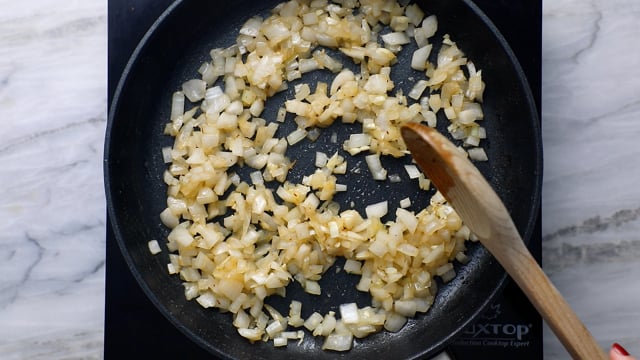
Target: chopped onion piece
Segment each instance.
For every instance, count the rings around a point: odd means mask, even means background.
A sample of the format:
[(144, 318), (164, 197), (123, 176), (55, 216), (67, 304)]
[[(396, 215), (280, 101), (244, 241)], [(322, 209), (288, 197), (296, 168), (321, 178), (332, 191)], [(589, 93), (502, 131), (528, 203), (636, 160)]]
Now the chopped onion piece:
[(258, 17), (253, 17), (246, 22), (239, 31), (240, 34), (255, 37), (259, 35), (261, 26), (262, 26), (263, 22), (262, 18)]
[(348, 82), (354, 81), (355, 80), (355, 76), (353, 72), (352, 71), (348, 69), (344, 69), (335, 77), (331, 85), (330, 91), (330, 95), (333, 95), (337, 93), (340, 88)]
[[(215, 297), (213, 293), (207, 292), (197, 297), (196, 300), (202, 307), (206, 308), (215, 307), (217, 303), (217, 302)], [(240, 325), (248, 326), (248, 323), (241, 323)], [(239, 327), (243, 327), (241, 326), (236, 326)]]
[(428, 44), (422, 47), (421, 47), (413, 53), (411, 63), (411, 67), (416, 70), (423, 71), (427, 68), (428, 58), (432, 49), (432, 44)]
[(420, 189), (427, 191), (429, 190), (431, 183), (429, 179), (427, 179), (423, 173), (420, 173), (419, 178), (418, 176), (418, 181)]
[(288, 318), (288, 322), (290, 326), (298, 327), (302, 326), (304, 323), (304, 321), (301, 317), (301, 313), (302, 303), (299, 301), (293, 300), (290, 304), (290, 310)]
[(408, 98), (409, 97), (415, 100), (418, 100), (422, 95), (428, 86), (428, 82), (425, 80), (418, 80), (412, 88), (408, 94)]
[(403, 31), (407, 30), (409, 23), (409, 18), (405, 16), (392, 16), (390, 24), (390, 27), (395, 31)]
[(418, 168), (416, 165), (404, 165), (406, 171), (410, 179), (415, 179), (419, 177), (422, 173)]
[(361, 262), (351, 259), (347, 259), (345, 262), (344, 269), (347, 273), (354, 274), (361, 274), (361, 269), (362, 265)]
[(405, 15), (409, 18), (409, 22), (417, 27), (423, 19), (425, 14), (419, 6), (420, 5), (414, 4), (410, 4), (412, 5), (407, 6), (405, 10)]
[(150, 252), (154, 255), (159, 253), (162, 251), (159, 245), (157, 240), (152, 240), (148, 242), (148, 247)]
[(257, 328), (251, 328), (253, 329), (245, 328), (238, 328), (238, 333), (242, 336), (250, 340), (251, 341), (256, 341), (260, 340), (263, 334), (263, 331)]
[(409, 37), (407, 36), (405, 32), (391, 32), (393, 33), (388, 33), (381, 36), (382, 40), (388, 45), (394, 46), (395, 45), (401, 45), (408, 44), (410, 41)]
[(163, 162), (166, 163), (171, 163), (173, 159), (172, 158), (172, 148), (170, 147), (163, 147), (162, 150)]
[(401, 208), (396, 209), (396, 216), (397, 222), (402, 223), (410, 233), (414, 233), (418, 225), (418, 220), (414, 214), (408, 211)]
[(336, 184), (335, 187), (336, 192), (343, 192), (347, 191), (347, 185), (345, 184)]
[(173, 93), (172, 98), (171, 113), (170, 118), (171, 120), (175, 120), (184, 114), (184, 110), (185, 102), (184, 93), (179, 91)]
[(325, 167), (328, 161), (328, 155), (327, 157), (326, 153), (320, 152), (316, 152), (315, 162), (315, 166), (319, 168)]
[(299, 62), (299, 70), (302, 74), (310, 72), (316, 70), (320, 68), (320, 66), (317, 60), (312, 58), (313, 59), (301, 59)]
[(345, 351), (350, 349), (352, 345), (353, 340), (353, 336), (351, 333), (343, 334), (334, 334), (327, 336), (322, 346), (322, 350)]
[(207, 83), (200, 79), (193, 79), (186, 82), (182, 84), (182, 91), (187, 98), (192, 102), (196, 102), (203, 99), (205, 94)]
[(268, 335), (273, 338), (274, 337), (278, 334), (280, 334), (284, 329), (284, 328), (283, 324), (279, 321), (274, 320), (267, 326), (265, 330)]
[(388, 313), (387, 312), (386, 321), (385, 319), (384, 327), (387, 331), (392, 332), (397, 332), (401, 329), (403, 328), (407, 321), (407, 318), (399, 314), (392, 312)]
[(293, 145), (299, 142), (304, 139), (307, 135), (307, 131), (304, 129), (298, 128), (288, 135), (286, 139), (289, 145)]
[(387, 170), (383, 168), (380, 160), (380, 156), (377, 154), (366, 155), (365, 160), (368, 166), (374, 180), (385, 180), (387, 176)]
[(470, 159), (476, 161), (488, 161), (488, 157), (486, 153), (483, 148), (474, 148), (467, 150)]
[(273, 343), (274, 347), (282, 347), (287, 345), (288, 340), (286, 337), (280, 336), (275, 336), (277, 337), (273, 338)]
[(170, 208), (167, 208), (161, 212), (160, 215), (161, 220), (164, 225), (171, 229), (175, 228), (179, 223), (179, 217), (174, 214), (171, 210)]
[(465, 140), (464, 141), (464, 145), (469, 146), (478, 146), (480, 143), (480, 139), (476, 136), (467, 136)]
[(405, 317), (414, 317), (416, 312), (416, 302), (413, 300), (397, 300), (394, 304), (394, 311), (398, 314)]
[(250, 178), (253, 184), (256, 185), (263, 185), (264, 183), (264, 179), (262, 175), (262, 172), (258, 171), (255, 171), (250, 173)]
[(346, 303), (348, 304), (343, 304), (339, 306), (341, 318), (344, 324), (355, 324), (359, 322), (358, 308), (356, 303)]
[(315, 312), (304, 322), (304, 326), (307, 330), (312, 331), (322, 322), (323, 318), (323, 317), (320, 313), (316, 312)]
[(313, 281), (307, 280), (304, 285), (305, 291), (306, 292), (310, 294), (316, 295), (320, 295), (321, 293), (321, 288), (319, 284), (315, 281)]
[(381, 218), (387, 214), (388, 210), (388, 201), (383, 201), (381, 202), (369, 205), (365, 208), (365, 212), (367, 216), (367, 218)]
[(351, 134), (349, 140), (349, 146), (352, 147), (361, 147), (369, 145), (371, 141), (371, 136), (368, 134)]

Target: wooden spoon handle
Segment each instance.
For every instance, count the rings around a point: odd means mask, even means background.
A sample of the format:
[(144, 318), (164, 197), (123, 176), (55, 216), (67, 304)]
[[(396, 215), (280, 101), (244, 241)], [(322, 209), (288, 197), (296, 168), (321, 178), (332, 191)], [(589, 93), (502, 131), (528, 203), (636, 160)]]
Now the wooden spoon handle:
[[(479, 237), (484, 246), (489, 250), (523, 291), (570, 354), (575, 359), (608, 359), (600, 346), (535, 260), (521, 238), (514, 223), (502, 201), (484, 178), (474, 166), (473, 171), (464, 172), (467, 187), (461, 188), (457, 183), (452, 195), (457, 195), (456, 203), (474, 201), (480, 201), (476, 209), (489, 216), (494, 222), (484, 222), (484, 226), (478, 226), (478, 221), (471, 216), (471, 220), (479, 231), (489, 235)], [(470, 199), (471, 193), (475, 195), (475, 199)]]
[[(515, 246), (506, 252), (502, 252), (502, 256), (510, 256), (512, 261), (504, 261), (498, 259), (505, 269), (524, 292), (566, 349), (574, 359), (608, 359), (602, 349), (560, 293), (552, 283), (524, 245)], [(523, 242), (519, 238), (510, 240), (505, 239), (505, 242)]]

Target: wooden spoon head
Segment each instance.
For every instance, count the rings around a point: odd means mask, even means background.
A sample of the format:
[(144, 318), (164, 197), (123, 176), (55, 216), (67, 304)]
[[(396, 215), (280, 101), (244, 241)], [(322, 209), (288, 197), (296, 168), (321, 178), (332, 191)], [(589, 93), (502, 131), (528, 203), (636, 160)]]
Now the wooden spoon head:
[[(427, 126), (415, 123), (411, 123), (402, 127), (402, 135), (406, 145), (412, 154), (417, 164), (454, 208), (466, 224), (481, 240), (491, 236), (493, 221), (507, 221), (512, 224), (510, 217), (504, 205), (495, 192), (473, 164), (469, 161), (465, 152), (456, 146), (434, 129)], [(492, 218), (496, 214), (500, 219)]]

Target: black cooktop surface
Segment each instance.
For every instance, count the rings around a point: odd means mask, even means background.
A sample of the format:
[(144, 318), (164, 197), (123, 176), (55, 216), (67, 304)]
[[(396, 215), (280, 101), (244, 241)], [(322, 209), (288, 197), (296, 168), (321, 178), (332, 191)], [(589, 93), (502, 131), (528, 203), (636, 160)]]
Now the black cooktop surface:
[[(150, 302), (136, 283), (121, 255), (108, 223), (107, 229), (105, 327), (104, 359), (154, 358), (159, 359), (213, 359), (212, 355), (201, 348), (176, 329)], [(542, 321), (530, 303), (512, 282), (508, 282), (503, 292), (475, 323), (468, 327), (447, 351), (451, 357), (458, 360), (471, 359), (506, 359), (533, 360), (542, 359)], [(541, 0), (522, 0), (517, 2), (506, 0), (476, 0), (475, 2), (495, 24), (509, 43), (521, 64), (530, 84), (538, 109), (540, 109), (541, 49), (541, 35), (542, 5)], [(169, 0), (108, 0), (108, 94), (109, 104), (122, 71), (135, 47), (154, 21), (173, 1)], [(529, 246), (535, 257), (540, 261), (541, 247), (540, 221), (539, 221)]]

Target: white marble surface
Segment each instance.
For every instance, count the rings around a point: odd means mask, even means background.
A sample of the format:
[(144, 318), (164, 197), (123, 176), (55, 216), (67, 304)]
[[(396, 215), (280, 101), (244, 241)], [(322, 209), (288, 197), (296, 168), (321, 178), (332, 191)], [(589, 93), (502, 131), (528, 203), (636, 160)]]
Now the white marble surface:
[[(102, 357), (104, 290), (105, 205), (102, 176), (102, 148), (106, 117), (106, 1), (16, 1), (0, 0), (0, 190), (0, 352), (1, 359), (89, 359)], [(640, 354), (640, 185), (640, 146), (636, 141), (640, 130), (640, 26), (640, 3), (636, 0), (545, 0), (543, 27), (543, 133), (545, 152), (545, 172), (543, 196), (543, 252), (544, 268), (604, 348), (617, 340), (633, 353)], [(545, 340), (545, 359), (568, 358), (557, 341), (547, 330)]]
[[(640, 354), (640, 247), (640, 189), (637, 185), (640, 174), (640, 146), (635, 138), (640, 131), (640, 51), (636, 45), (640, 36), (640, 2), (633, 0), (594, 1), (546, 0), (544, 4), (542, 64), (542, 114), (545, 157), (545, 174), (543, 187), (543, 267), (603, 347), (617, 340), (636, 356)], [(545, 335), (545, 353), (547, 358), (559, 358), (565, 354), (556, 340), (548, 330)]]

